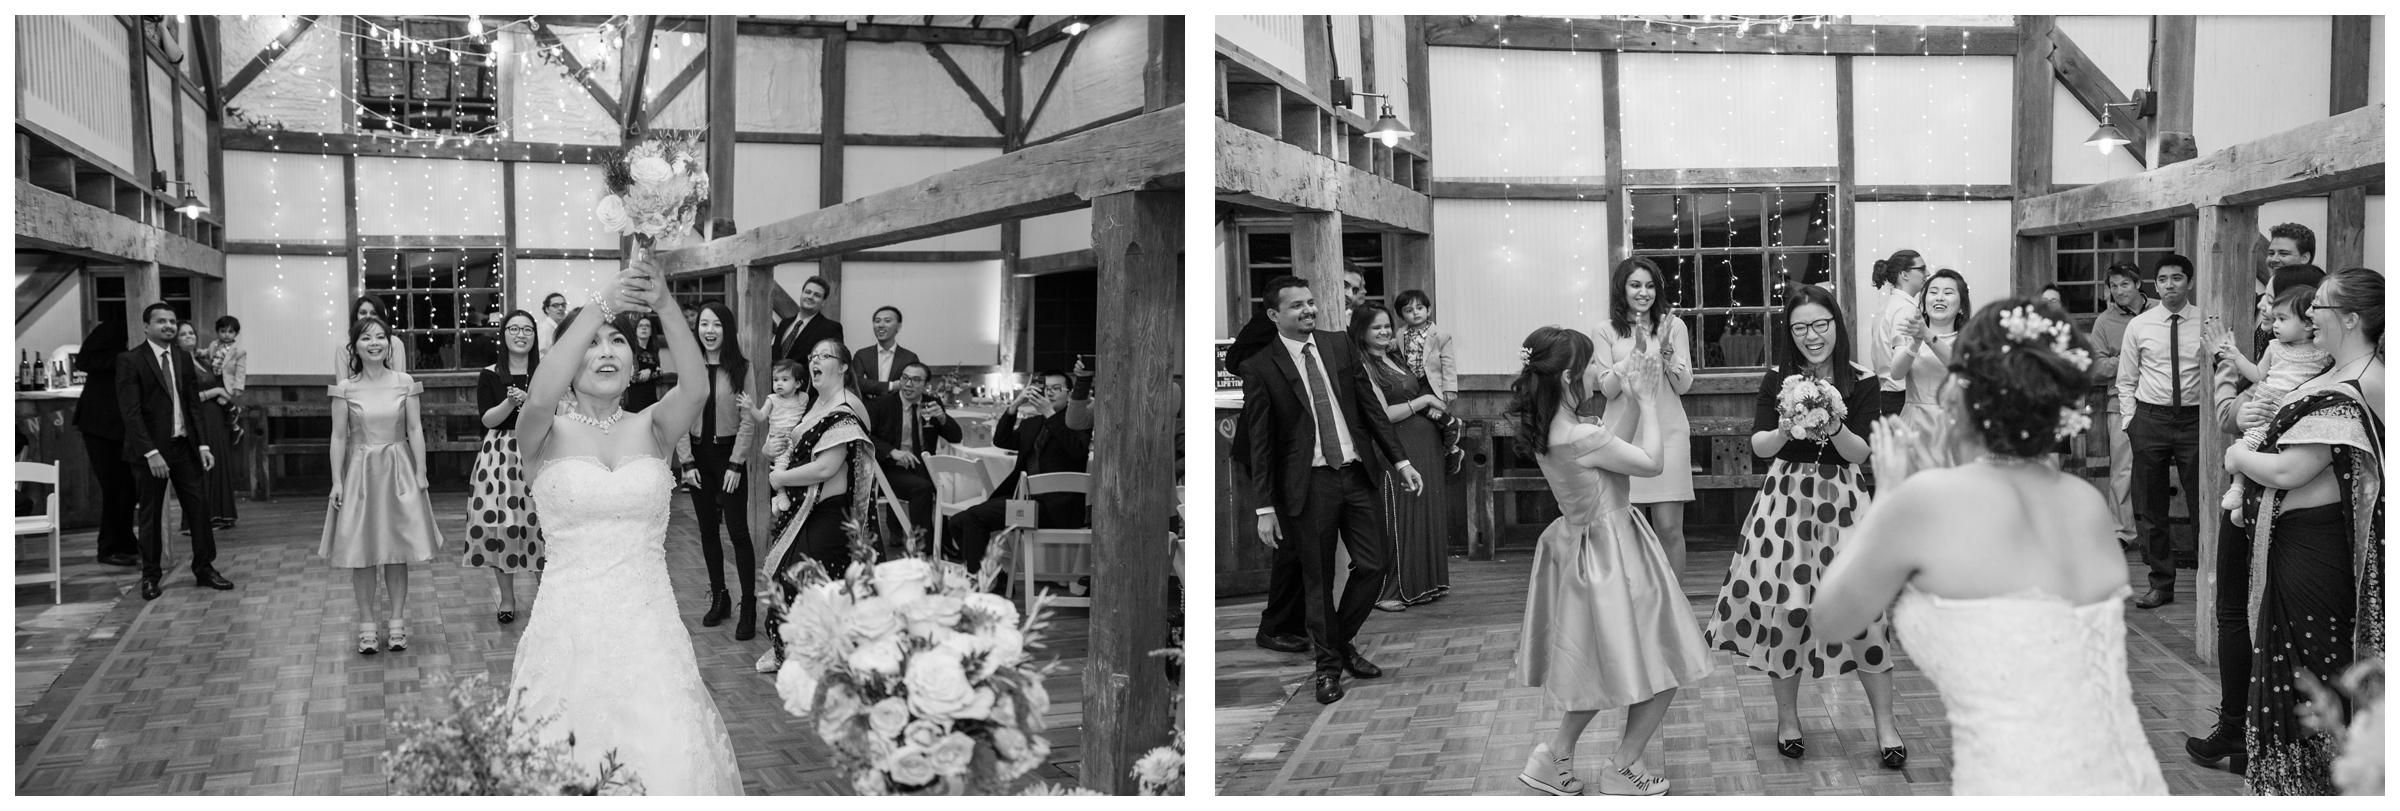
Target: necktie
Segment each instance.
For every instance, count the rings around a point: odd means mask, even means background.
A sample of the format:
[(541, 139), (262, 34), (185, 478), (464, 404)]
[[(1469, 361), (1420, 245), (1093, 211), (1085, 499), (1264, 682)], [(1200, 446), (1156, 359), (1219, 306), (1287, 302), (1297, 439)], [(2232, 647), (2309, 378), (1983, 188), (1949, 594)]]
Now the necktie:
[(2184, 403), (2182, 384), (2180, 356), (2180, 323), (2183, 317), (2178, 314), (2172, 314), (2169, 319), (2170, 323), (2170, 354), (2171, 364), (2170, 385), (2172, 389), (2172, 406), (2177, 409), (2182, 408)]
[(905, 403), (900, 435), (900, 449), (905, 453), (914, 453), (915, 445), (914, 439), (917, 432), (916, 407), (912, 404)]
[(1331, 398), (1329, 381), (1313, 350), (1313, 342), (1303, 345), (1302, 353), (1311, 390), (1316, 427), (1323, 457), (1330, 467), (1339, 467), (1348, 461), (1341, 455), (1341, 446), (1334, 427), (1334, 406)]
[(178, 388), (170, 359), (170, 352), (162, 351), (157, 356), (160, 372), (170, 401), (172, 420), (172, 437), (184, 437), (184, 422)]
[(717, 437), (716, 423), (717, 411), (717, 388), (716, 383), (718, 364), (707, 364), (707, 375), (709, 392), (702, 418), (702, 440), (713, 442)]

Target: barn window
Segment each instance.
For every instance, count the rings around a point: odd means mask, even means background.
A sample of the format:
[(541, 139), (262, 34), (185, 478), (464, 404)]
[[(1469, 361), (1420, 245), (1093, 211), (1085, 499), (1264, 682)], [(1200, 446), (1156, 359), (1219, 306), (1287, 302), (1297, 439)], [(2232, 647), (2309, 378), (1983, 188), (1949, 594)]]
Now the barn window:
[(1638, 189), (1630, 191), (1633, 255), (1648, 257), (1664, 271), (1667, 296), (1693, 333), (1693, 367), (1698, 371), (1755, 370), (1772, 362), (1772, 347), (1788, 285), (1835, 282), (1833, 192), (1830, 187), (1727, 188)]
[(507, 277), (499, 249), (367, 249), (363, 256), (365, 294), (380, 299), (397, 323), (388, 326), (397, 339), (404, 341), (412, 370), (474, 369), (494, 363), (499, 357), (501, 322), (507, 311), (504, 306)]
[(464, 20), (428, 18), (364, 17), (359, 42), (358, 126), (363, 130), (442, 135), (482, 135), (497, 132), (499, 123), (495, 62), (489, 37), (469, 37)]
[(2106, 274), (2109, 267), (2118, 263), (2131, 263), (2142, 269), (2145, 280), (2161, 257), (2177, 251), (2175, 230), (2172, 220), (2153, 223), (2058, 235), (2052, 241), (2055, 281), (2060, 287), (2065, 307), (2086, 329), (2102, 309), (2106, 294)]

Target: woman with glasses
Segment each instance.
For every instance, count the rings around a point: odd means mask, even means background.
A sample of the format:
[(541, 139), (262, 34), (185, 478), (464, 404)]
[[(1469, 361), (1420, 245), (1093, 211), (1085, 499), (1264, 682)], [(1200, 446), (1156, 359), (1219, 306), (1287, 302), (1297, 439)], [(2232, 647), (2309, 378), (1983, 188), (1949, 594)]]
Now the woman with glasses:
[[(1807, 753), (1798, 711), (1799, 680), (1856, 672), (1867, 694), (1875, 722), (1880, 764), (1889, 769), (1902, 769), (1908, 756), (1892, 714), (1892, 642), (1888, 619), (1878, 614), (1861, 634), (1848, 640), (1820, 640), (1811, 634), (1807, 609), (1842, 539), (1869, 506), (1856, 466), (1871, 452), (1865, 434), (1882, 414), (1882, 377), (1853, 361), (1839, 302), (1821, 287), (1794, 287), (1780, 319), (1788, 328), (1775, 342), (1776, 365), (1769, 367), (1757, 395), (1752, 452), (1773, 462), (1740, 528), (1741, 540), (1704, 633), (1713, 648), (1734, 653), (1744, 665), (1769, 675), (1777, 708), (1776, 749), (1784, 757), (1798, 759)], [(1778, 404), (1785, 387), (1820, 380), (1841, 394), (1846, 416), (1813, 429), (1783, 419)]]
[(518, 572), (532, 572), (538, 578), (547, 560), (516, 433), (519, 410), (524, 406), (539, 359), (536, 349), (540, 322), (531, 314), (517, 309), (503, 320), (504, 358), (478, 372), (477, 399), (481, 422), (487, 428), (474, 463), (462, 567), (489, 567), (495, 574), (499, 597), (498, 622), (504, 626), (515, 622), (518, 606), (512, 577)]
[[(806, 357), (808, 404), (799, 422), (804, 427), (792, 443), (784, 466), (768, 476), (768, 485), (779, 489), (769, 560), (768, 634), (773, 645), (755, 664), (760, 672), (776, 672), (783, 662), (785, 641), (778, 631), (793, 595), (814, 576), (805, 574), (812, 564), (828, 577), (839, 580), (849, 570), (854, 547), (876, 548), (872, 507), (881, 481), (871, 433), (850, 367), (850, 353), (837, 338), (818, 341)], [(864, 536), (853, 543), (849, 526)]]

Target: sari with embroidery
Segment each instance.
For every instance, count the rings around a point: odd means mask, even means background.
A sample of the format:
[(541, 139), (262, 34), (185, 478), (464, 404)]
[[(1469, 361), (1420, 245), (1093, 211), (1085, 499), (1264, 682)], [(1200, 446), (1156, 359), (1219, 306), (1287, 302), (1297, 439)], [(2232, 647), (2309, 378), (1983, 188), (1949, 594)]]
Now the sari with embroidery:
[(2299, 680), (2310, 677), (2330, 685), (2354, 662), (2384, 654), (2381, 423), (2368, 408), (2355, 380), (2289, 395), (2269, 424), (2260, 449), (2324, 444), (2332, 449), (2330, 466), (2342, 495), (2333, 504), (2296, 509), (2283, 506), (2288, 492), (2244, 479), (2242, 513), (2250, 528), (2248, 552), (2251, 577), (2246, 607), (2253, 643), (2246, 726), (2247, 788), (2255, 795), (2315, 795), (2336, 793), (2329, 767), (2338, 754), (2330, 736), (2307, 729), (2300, 720), (2300, 705), (2307, 699)]
[[(835, 406), (798, 436), (787, 453), (785, 470), (805, 465), (817, 454), (847, 445), (850, 450), (841, 476), (847, 477), (846, 501), (824, 508), (845, 510), (842, 521), (851, 538), (850, 548), (854, 557), (864, 553), (866, 563), (872, 566), (877, 545), (872, 510), (881, 482), (874, 446), (862, 418), (847, 403)], [(802, 527), (825, 500), (825, 482), (785, 489), (792, 505), (776, 516), (769, 536), (774, 539), (760, 576), (766, 579), (760, 594), (765, 603), (765, 631), (774, 646), (761, 657), (758, 670), (771, 673), (783, 661), (781, 623), (792, 599), (803, 586), (821, 579), (841, 576), (799, 548)]]

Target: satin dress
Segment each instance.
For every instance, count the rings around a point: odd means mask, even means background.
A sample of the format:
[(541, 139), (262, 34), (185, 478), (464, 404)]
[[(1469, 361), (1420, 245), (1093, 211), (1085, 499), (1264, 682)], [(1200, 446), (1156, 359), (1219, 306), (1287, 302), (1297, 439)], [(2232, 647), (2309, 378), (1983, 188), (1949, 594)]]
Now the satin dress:
[(330, 505), (318, 553), (336, 568), (353, 568), (429, 561), (442, 541), (427, 491), (420, 484), (415, 454), (409, 445), (407, 400), (423, 395), (423, 386), (407, 374), (394, 372), (377, 384), (353, 377), (327, 388), (335, 408), (347, 408), (348, 447), (337, 485), (342, 496), (338, 505)]

